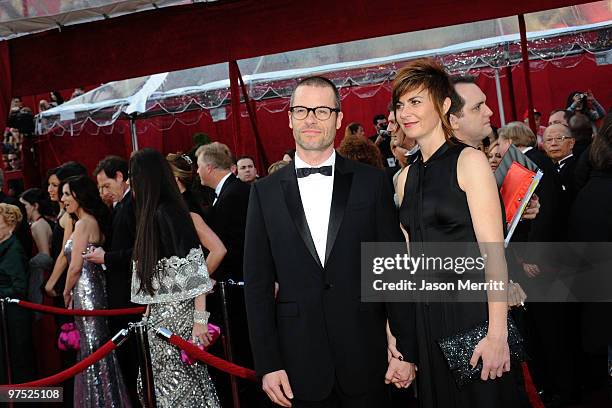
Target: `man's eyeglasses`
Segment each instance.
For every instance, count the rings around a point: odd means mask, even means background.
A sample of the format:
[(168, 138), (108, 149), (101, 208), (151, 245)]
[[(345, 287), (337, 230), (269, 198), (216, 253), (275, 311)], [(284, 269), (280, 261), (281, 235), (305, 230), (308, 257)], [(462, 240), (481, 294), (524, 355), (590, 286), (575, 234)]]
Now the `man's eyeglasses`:
[(308, 108), (303, 106), (292, 106), (289, 110), (293, 118), (297, 120), (305, 120), (311, 111), (318, 120), (324, 121), (330, 118), (332, 112), (340, 113), (340, 109), (323, 106), (316, 107), (312, 108)]
[(551, 144), (554, 140), (554, 142), (561, 143), (566, 140), (571, 139), (573, 139), (573, 137), (563, 135), (565, 136), (559, 136), (551, 138), (544, 138), (543, 141), (546, 144)]

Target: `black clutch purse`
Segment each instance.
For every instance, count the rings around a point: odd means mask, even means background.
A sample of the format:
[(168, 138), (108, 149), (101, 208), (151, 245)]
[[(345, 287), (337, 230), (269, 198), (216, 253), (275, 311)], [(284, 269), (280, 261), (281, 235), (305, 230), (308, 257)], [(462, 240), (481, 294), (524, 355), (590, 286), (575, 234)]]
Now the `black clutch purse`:
[[(448, 337), (442, 338), (437, 341), (440, 347), (457, 385), (460, 388), (471, 382), (480, 378), (483, 364), (481, 359), (475, 368), (472, 368), (469, 362), (478, 343), (486, 336), (488, 329), (488, 320), (471, 329)], [(515, 362), (521, 362), (526, 360), (527, 356), (524, 350), (523, 343), (523, 339), (512, 319), (508, 316), (508, 341), (511, 360)]]

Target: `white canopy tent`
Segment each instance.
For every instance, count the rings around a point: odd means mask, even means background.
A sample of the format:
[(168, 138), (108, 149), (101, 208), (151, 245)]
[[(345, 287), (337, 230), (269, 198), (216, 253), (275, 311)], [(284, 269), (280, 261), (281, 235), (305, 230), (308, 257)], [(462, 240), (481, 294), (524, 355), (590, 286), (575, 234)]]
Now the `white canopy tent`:
[[(476, 68), (499, 68), (517, 64), (521, 61), (517, 18), (509, 17), (491, 20), (332, 45), (242, 60), (238, 62), (251, 99), (259, 100), (269, 97), (287, 97), (296, 78), (319, 73), (328, 73), (340, 87), (382, 82), (390, 79), (399, 63), (422, 56), (437, 56), (453, 71), (466, 71)], [(37, 116), (37, 133), (60, 132), (78, 133), (88, 121), (98, 126), (108, 126), (121, 118), (142, 118), (167, 114), (177, 114), (194, 109), (213, 109), (228, 103), (230, 95), (227, 63), (207, 66), (113, 82), (101, 86), (60, 106), (43, 112)], [(601, 2), (546, 11), (525, 15), (532, 59), (558, 59), (574, 53), (590, 53), (603, 55), (612, 49), (612, 3)], [(598, 13), (599, 22), (583, 24), (591, 19), (594, 8)]]

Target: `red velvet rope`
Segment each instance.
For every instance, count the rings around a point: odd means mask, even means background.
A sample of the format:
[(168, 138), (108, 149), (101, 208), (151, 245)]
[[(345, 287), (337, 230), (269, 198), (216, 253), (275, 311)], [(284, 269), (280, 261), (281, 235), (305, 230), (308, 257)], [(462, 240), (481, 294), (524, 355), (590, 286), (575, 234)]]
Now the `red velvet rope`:
[(71, 378), (108, 355), (113, 350), (118, 346), (111, 340), (110, 340), (93, 353), (73, 366), (59, 373), (39, 380), (20, 384), (0, 385), (0, 388), (8, 387), (12, 388), (19, 387), (45, 387), (57, 385)]
[(194, 345), (186, 341), (180, 337), (174, 334), (173, 333), (168, 341), (172, 344), (187, 352), (190, 356), (231, 375), (252, 381), (258, 381), (254, 370), (245, 368), (224, 360), (198, 348)]
[(16, 304), (22, 307), (40, 312), (63, 315), (82, 316), (108, 316), (127, 315), (144, 313), (145, 307), (126, 308), (118, 309), (94, 310), (72, 309), (67, 309), (43, 305), (20, 300)]

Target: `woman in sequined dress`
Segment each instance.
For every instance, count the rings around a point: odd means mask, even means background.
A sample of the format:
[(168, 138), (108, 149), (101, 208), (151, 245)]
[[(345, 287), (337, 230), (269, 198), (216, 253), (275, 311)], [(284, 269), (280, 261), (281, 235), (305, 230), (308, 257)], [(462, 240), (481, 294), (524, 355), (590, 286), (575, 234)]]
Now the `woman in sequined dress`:
[[(100, 198), (96, 184), (86, 176), (78, 176), (67, 179), (63, 186), (61, 200), (68, 214), (76, 220), (73, 231), (65, 246), (65, 256), (69, 263), (65, 287), (63, 294), (66, 306), (70, 308), (91, 310), (98, 309), (105, 309), (107, 305), (104, 273), (100, 267), (84, 260), (82, 255), (89, 247), (103, 244), (110, 219), (109, 211)], [(101, 360), (75, 376), (74, 387), (74, 405), (80, 407), (131, 407), (115, 353), (114, 351)], [(90, 355), (111, 338), (105, 317), (75, 317), (75, 323), (80, 335), (80, 349), (77, 355), (78, 362)]]
[(180, 360), (180, 350), (155, 336), (155, 329), (163, 327), (184, 338), (207, 346), (211, 339), (207, 326), (206, 295), (212, 287), (201, 246), (187, 207), (177, 187), (169, 165), (160, 152), (147, 148), (134, 153), (130, 161), (130, 182), (135, 199), (137, 220), (136, 239), (133, 254), (132, 303), (148, 304), (148, 332), (157, 405), (161, 407), (198, 407), (215, 408), (220, 406), (216, 392), (205, 365), (199, 362), (187, 366)]

